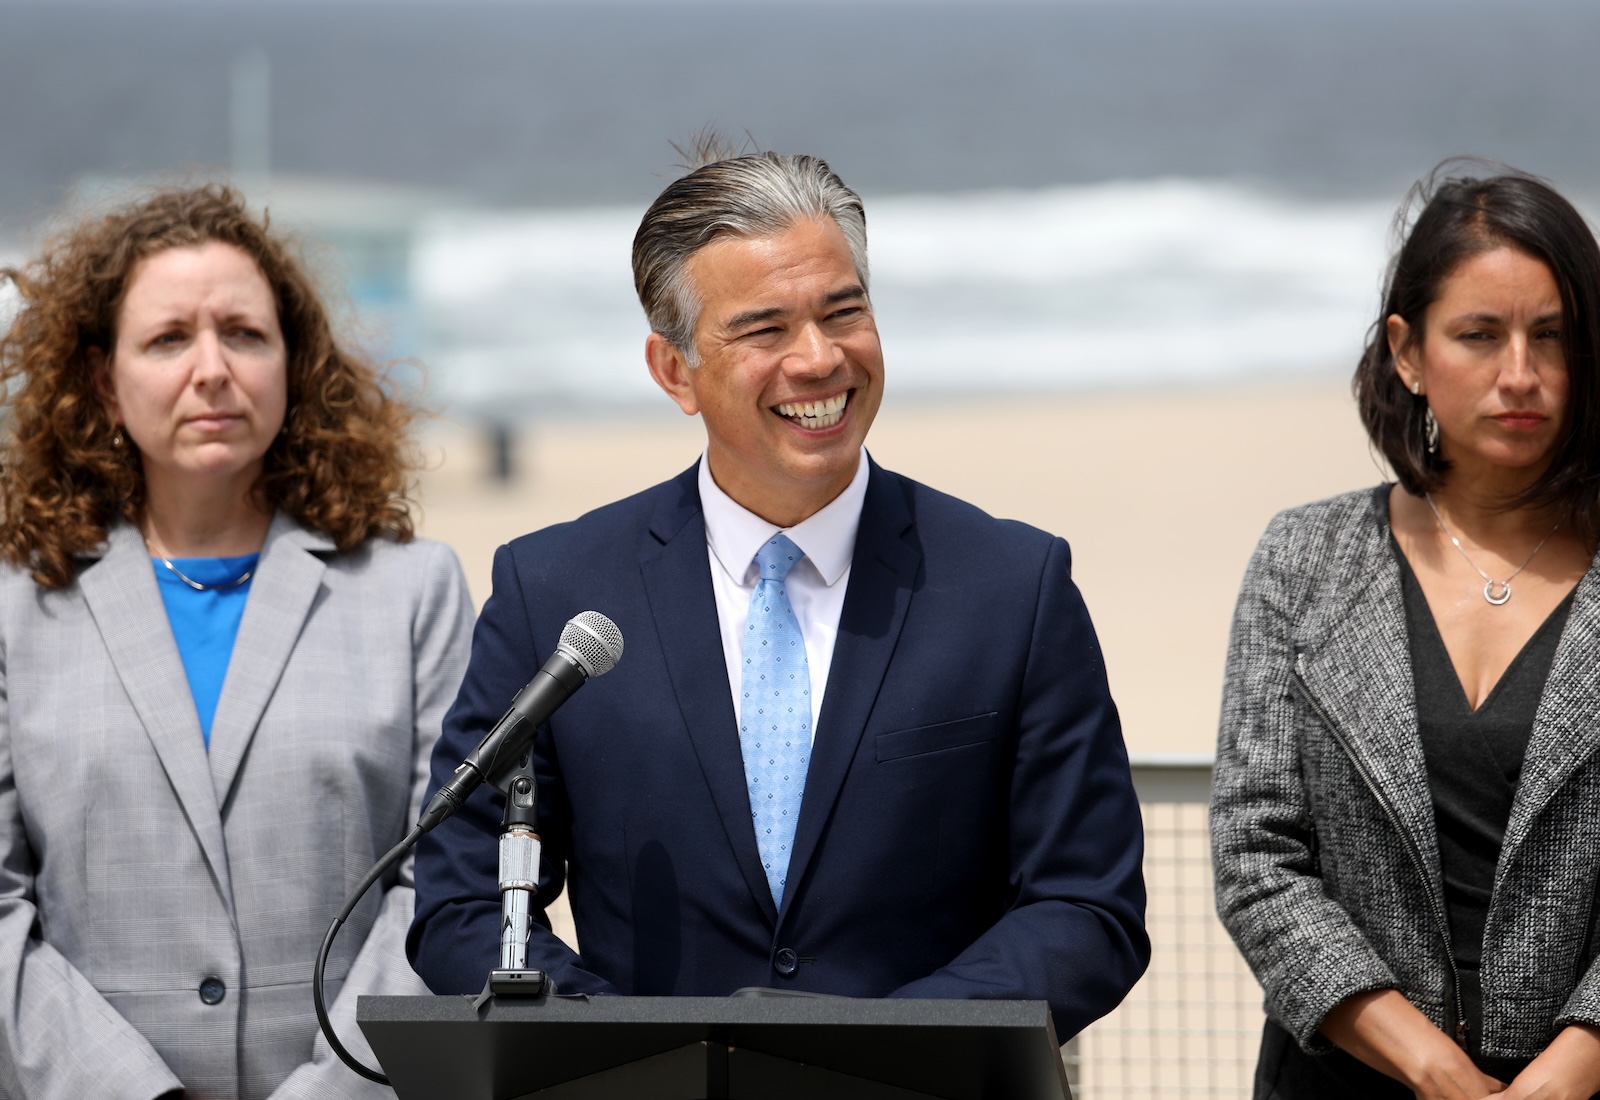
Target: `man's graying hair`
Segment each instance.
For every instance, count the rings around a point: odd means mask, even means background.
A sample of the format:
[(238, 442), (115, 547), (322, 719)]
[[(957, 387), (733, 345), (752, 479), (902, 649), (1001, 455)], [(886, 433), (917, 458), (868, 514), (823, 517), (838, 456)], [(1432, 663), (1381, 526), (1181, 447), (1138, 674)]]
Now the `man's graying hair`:
[(696, 142), (696, 168), (668, 186), (647, 210), (634, 239), (632, 254), (635, 287), (652, 329), (684, 353), (691, 367), (699, 362), (693, 334), (701, 306), (685, 270), (689, 259), (704, 246), (721, 237), (755, 238), (780, 234), (804, 219), (831, 218), (845, 236), (863, 290), (868, 286), (867, 237), (863, 202), (819, 157), (761, 152), (727, 157), (725, 145), (713, 136)]

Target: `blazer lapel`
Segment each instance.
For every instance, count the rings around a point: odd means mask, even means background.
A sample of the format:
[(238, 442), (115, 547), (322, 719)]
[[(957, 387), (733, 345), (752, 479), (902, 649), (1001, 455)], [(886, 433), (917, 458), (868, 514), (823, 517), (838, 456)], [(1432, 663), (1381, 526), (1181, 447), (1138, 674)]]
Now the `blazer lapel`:
[(144, 728), (204, 854), (221, 897), (231, 908), (232, 896), (219, 805), (192, 696), (148, 555), (136, 526), (121, 521), (108, 532), (105, 556), (79, 573), (78, 583), (119, 679)]
[(1600, 554), (1579, 584), (1543, 690), (1523, 762), (1522, 771), (1502, 845), (1499, 867), (1507, 867), (1507, 858), (1528, 835), (1536, 818), (1565, 781), (1592, 757), (1600, 742), (1600, 729), (1594, 718), (1600, 711), (1600, 669), (1593, 656), (1600, 629)]
[(883, 682), (903, 626), (923, 554), (915, 542), (914, 519), (898, 479), (872, 464), (827, 684), (807, 776), (788, 879), (792, 883), (801, 883), (847, 776)]
[(1310, 696), (1349, 744), (1350, 751), (1398, 816), (1402, 827), (1417, 841), (1436, 891), (1441, 889), (1436, 827), (1420, 738), (1400, 567), (1390, 546), (1386, 511), (1375, 496), (1371, 522), (1355, 537), (1347, 552), (1336, 554), (1327, 564), (1330, 580), (1299, 643), (1304, 643), (1296, 667)]
[(737, 724), (722, 654), (721, 633), (711, 581), (705, 526), (696, 480), (698, 467), (693, 467), (666, 487), (667, 496), (652, 519), (641, 562), (642, 579), (670, 681), (685, 726), (734, 855), (753, 896), (771, 921), (776, 921), (776, 911), (756, 846)]
[(276, 687), (321, 586), (326, 566), (315, 552), (332, 552), (336, 547), (326, 536), (305, 530), (281, 512), (274, 517), (254, 575), (213, 722), (210, 741), (210, 775), (217, 805), (224, 807), (262, 715)]

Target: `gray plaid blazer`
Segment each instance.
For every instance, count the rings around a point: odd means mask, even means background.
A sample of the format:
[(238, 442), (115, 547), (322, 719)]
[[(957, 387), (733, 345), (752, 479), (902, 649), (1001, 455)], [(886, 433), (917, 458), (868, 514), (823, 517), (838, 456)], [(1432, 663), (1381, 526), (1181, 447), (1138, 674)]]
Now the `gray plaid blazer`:
[[(465, 668), (472, 609), (455, 555), (437, 542), (370, 540), (348, 555), (280, 515), (271, 526), (248, 599), (207, 750), (150, 561), (136, 528), (121, 523), (69, 588), (45, 591), (19, 569), (0, 570), (0, 1094), (23, 1100), (148, 1099), (181, 1086), (190, 1100), (274, 1097), (393, 1097), (339, 1064), (317, 1034), (309, 978), (321, 939), (349, 889), (414, 822), (427, 778), (431, 745)], [(346, 1044), (373, 1062), (353, 1020), (356, 993), (424, 993), (403, 954), (413, 901), (408, 867), (369, 893), (342, 931), (328, 968), (332, 1013)]]
[[(1218, 913), (1265, 989), (1267, 1011), (1309, 1050), (1328, 1049), (1316, 1030), (1327, 1012), (1348, 995), (1377, 988), (1396, 987), (1449, 1034), (1456, 1025), (1435, 822), (1419, 737), (1400, 573), (1389, 543), (1385, 486), (1294, 509), (1274, 518), (1251, 560), (1239, 598), (1228, 655), (1211, 812)], [(1484, 1053), (1514, 1058), (1535, 1057), (1567, 1022), (1600, 1023), (1600, 966), (1596, 966), (1595, 889), (1600, 869), (1600, 563), (1599, 558), (1580, 583), (1540, 702), (1495, 876), (1482, 956)]]

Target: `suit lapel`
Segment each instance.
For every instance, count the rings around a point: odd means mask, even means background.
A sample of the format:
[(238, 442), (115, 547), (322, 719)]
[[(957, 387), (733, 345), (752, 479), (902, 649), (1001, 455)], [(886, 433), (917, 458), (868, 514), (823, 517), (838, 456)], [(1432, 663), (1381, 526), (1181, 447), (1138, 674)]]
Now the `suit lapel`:
[(1579, 584), (1543, 690), (1524, 757), (1522, 770), (1502, 846), (1500, 868), (1507, 866), (1507, 858), (1528, 835), (1535, 820), (1561, 786), (1581, 766), (1591, 759), (1600, 742), (1600, 728), (1593, 719), (1600, 710), (1600, 669), (1593, 656), (1600, 629), (1600, 554)]
[(201, 847), (221, 896), (231, 908), (232, 898), (219, 805), (193, 699), (147, 552), (136, 527), (121, 521), (108, 532), (106, 556), (80, 573), (78, 582), (117, 675), (144, 728)]
[(1296, 668), (1313, 700), (1347, 742), (1357, 764), (1371, 779), (1400, 819), (1400, 826), (1416, 839), (1436, 890), (1441, 890), (1436, 827), (1420, 738), (1400, 567), (1390, 546), (1386, 511), (1375, 495), (1370, 521), (1352, 542), (1349, 552), (1326, 564), (1333, 581), (1325, 589), (1329, 598), (1319, 600), (1306, 634)]
[(210, 771), (218, 806), (225, 805), (262, 715), (278, 683), (321, 586), (326, 566), (313, 551), (331, 552), (335, 546), (327, 537), (305, 530), (280, 512), (273, 519), (251, 586), (212, 725), (210, 744)]
[(695, 466), (665, 487), (666, 496), (652, 519), (641, 562), (641, 574), (662, 653), (680, 713), (735, 857), (752, 895), (772, 922), (777, 914), (755, 842), (736, 717), (722, 654), (722, 642), (711, 578), (705, 527), (697, 486)]
[(898, 480), (873, 463), (871, 468), (845, 597), (805, 787), (788, 881), (800, 885), (849, 772), (902, 630), (922, 555), (914, 539), (913, 517)]

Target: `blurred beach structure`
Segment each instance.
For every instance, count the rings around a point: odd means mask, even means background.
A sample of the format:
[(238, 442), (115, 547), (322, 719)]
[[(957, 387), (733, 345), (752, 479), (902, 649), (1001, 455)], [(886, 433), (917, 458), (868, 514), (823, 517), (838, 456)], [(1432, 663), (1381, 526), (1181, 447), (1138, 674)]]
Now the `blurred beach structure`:
[[(278, 221), (300, 233), (361, 337), (439, 414), (426, 431), (422, 532), (454, 546), (481, 603), (496, 545), (670, 477), (696, 460), (704, 435), (650, 384), (641, 356), (646, 327), (632, 292), (628, 245), (645, 205), (678, 170), (672, 148), (708, 125), (760, 146), (822, 154), (867, 200), (874, 299), (887, 360), (887, 398), (868, 444), (877, 461), (983, 507), (1064, 535), (1101, 638), (1130, 749), (1144, 760), (1182, 761), (1200, 781), (1214, 738), (1228, 623), (1247, 556), (1275, 511), (1381, 479), (1355, 417), (1347, 379), (1374, 317), (1394, 210), (1410, 184), (1446, 155), (1477, 153), (1544, 175), (1587, 210), (1600, 193), (1600, 5), (1572, 0), (1063, 0), (1051, 2), (844, 0), (572, 0), (0, 0), (0, 263), (25, 256), (62, 209), (91, 207), (131, 181), (236, 178)], [(1084, 1037), (1082, 1096), (1245, 1096), (1260, 997), (1210, 913), (1203, 793), (1146, 805), (1156, 965), (1125, 1008)]]

